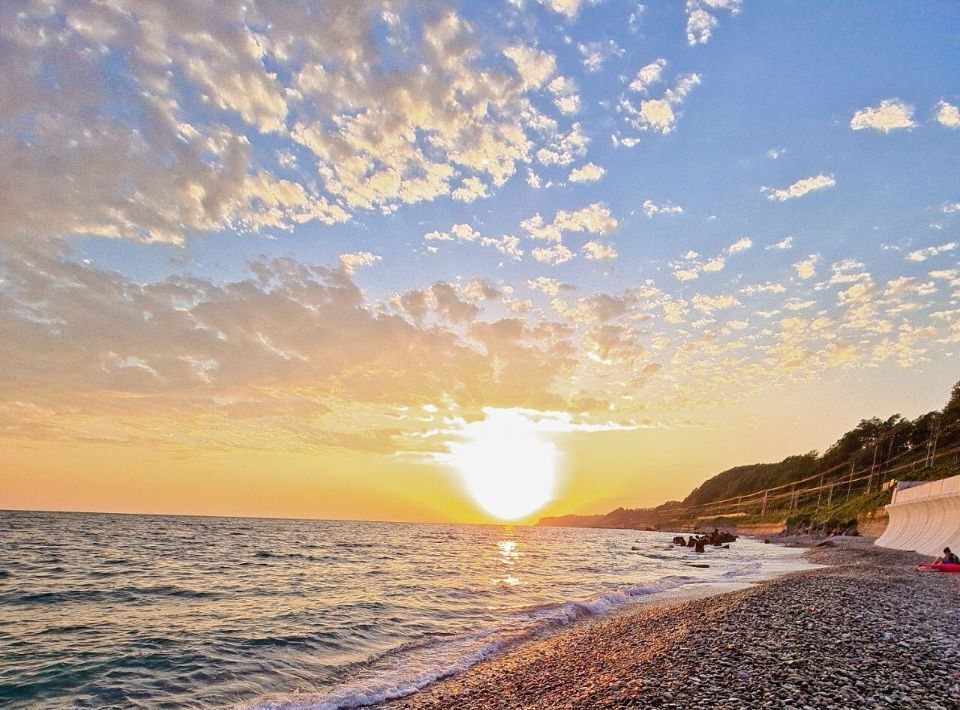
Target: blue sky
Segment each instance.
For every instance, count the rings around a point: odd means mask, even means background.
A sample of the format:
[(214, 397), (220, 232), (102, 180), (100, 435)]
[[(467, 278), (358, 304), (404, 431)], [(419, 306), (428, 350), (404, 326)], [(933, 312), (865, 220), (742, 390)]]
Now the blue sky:
[[(683, 4), (649, 4), (631, 32), (627, 20), (637, 10), (634, 3), (606, 2), (584, 6), (575, 22), (565, 22), (549, 9), (533, 4), (520, 13), (509, 7), (494, 14), (463, 6), (463, 16), (476, 23), (477, 33), (491, 32), (493, 45), (504, 40), (503, 24), (510, 24), (518, 40), (530, 29), (539, 47), (556, 55), (558, 72), (576, 78), (583, 109), (565, 121), (581, 123), (591, 143), (584, 157), (572, 164), (591, 162), (607, 170), (603, 179), (591, 184), (564, 184), (569, 167), (533, 165), (548, 189), (531, 190), (521, 169), (489, 197), (464, 205), (447, 197), (409, 206), (390, 216), (360, 210), (348, 224), (311, 224), (238, 237), (233, 229), (188, 234), (186, 245), (158, 249), (111, 240), (83, 239), (77, 252), (138, 279), (158, 278), (184, 270), (217, 280), (241, 278), (251, 257), (283, 255), (328, 264), (346, 249), (370, 250), (382, 256), (390, 274), (362, 278), (370, 287), (401, 289), (420, 280), (425, 268), (438, 278), (470, 277), (477, 263), (496, 278), (514, 279), (535, 271), (525, 262), (497, 267), (501, 259), (469, 244), (448, 246), (440, 257), (423, 261), (423, 233), (465, 222), (497, 234), (518, 232), (518, 222), (536, 212), (550, 214), (599, 201), (606, 203), (622, 225), (612, 239), (622, 256), (610, 267), (573, 263), (551, 270), (566, 277), (594, 279), (605, 272), (604, 286), (622, 287), (664, 268), (665, 262), (690, 249), (706, 252), (746, 233), (760, 246), (794, 236), (794, 249), (822, 252), (825, 260), (870, 254), (877, 268), (885, 268), (882, 244), (907, 248), (935, 243), (943, 234), (929, 229), (938, 219), (936, 207), (956, 197), (956, 133), (933, 122), (934, 106), (941, 100), (957, 100), (956, 8), (945, 2), (909, 8), (876, 3), (844, 3), (811, 11), (804, 2), (748, 4), (736, 15), (720, 13), (721, 23), (708, 43), (690, 46), (683, 35)], [(633, 149), (613, 146), (611, 135), (632, 135), (613, 105), (638, 67), (665, 57), (669, 74), (697, 73), (702, 81), (685, 102), (674, 130), (669, 135), (645, 135)], [(886, 133), (850, 130), (849, 121), (856, 111), (893, 96), (916, 107), (917, 128)], [(758, 188), (785, 185), (820, 172), (836, 176), (833, 190), (782, 204), (765, 201)], [(309, 151), (276, 137), (247, 132), (256, 153), (269, 163), (274, 152), (285, 149), (304, 156)], [(586, 71), (578, 45), (613, 42), (620, 49), (595, 72)], [(683, 206), (684, 215), (647, 220), (640, 211), (645, 200)], [(779, 262), (754, 256), (740, 268), (768, 271)], [(549, 111), (550, 93), (539, 91), (532, 102)], [(307, 169), (281, 174), (311, 179)]]

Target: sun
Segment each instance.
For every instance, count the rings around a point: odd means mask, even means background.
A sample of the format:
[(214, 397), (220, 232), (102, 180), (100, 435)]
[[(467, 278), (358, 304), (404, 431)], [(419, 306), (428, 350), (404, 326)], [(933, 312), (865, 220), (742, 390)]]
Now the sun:
[(491, 515), (502, 520), (516, 520), (524, 517), (543, 507), (552, 497), (556, 476), (557, 449), (554, 443), (543, 439), (533, 422), (518, 412), (506, 410), (487, 410), (485, 420), (469, 425), (465, 441), (450, 444), (451, 462), (464, 479), (467, 489), (476, 502)]

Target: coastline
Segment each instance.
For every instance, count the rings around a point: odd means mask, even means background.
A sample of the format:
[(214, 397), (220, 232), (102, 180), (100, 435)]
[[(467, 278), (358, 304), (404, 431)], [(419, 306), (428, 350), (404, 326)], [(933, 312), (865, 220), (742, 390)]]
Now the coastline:
[[(877, 548), (864, 538), (835, 538), (831, 547), (810, 547), (805, 559), (823, 567), (784, 575), (737, 590), (650, 600), (521, 644), (449, 678), (431, 684), (415, 694), (377, 705), (390, 710), (430, 708), (610, 708), (614, 707), (711, 708), (789, 707), (794, 708), (959, 708), (960, 699), (960, 580), (945, 574), (915, 572), (914, 565), (927, 559), (913, 553)], [(786, 538), (779, 542), (808, 545), (820, 542), (809, 538)]]

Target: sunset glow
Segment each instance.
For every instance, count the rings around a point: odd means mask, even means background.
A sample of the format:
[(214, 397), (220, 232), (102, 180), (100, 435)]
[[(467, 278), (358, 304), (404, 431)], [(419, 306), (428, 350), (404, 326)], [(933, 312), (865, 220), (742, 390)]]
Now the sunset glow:
[(549, 501), (555, 487), (557, 454), (556, 447), (552, 442), (544, 441), (530, 422), (516, 413), (498, 412), (489, 414), (486, 419), (472, 426), (467, 442), (450, 444), (451, 462), (463, 478), (470, 494), (481, 507), (496, 518), (504, 520), (515, 520), (525, 517), (541, 508)]

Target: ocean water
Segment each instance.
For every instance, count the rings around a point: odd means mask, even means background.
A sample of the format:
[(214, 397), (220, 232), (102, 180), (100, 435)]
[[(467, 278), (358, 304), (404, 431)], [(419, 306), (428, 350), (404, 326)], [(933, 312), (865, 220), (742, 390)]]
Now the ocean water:
[[(125, 707), (350, 708), (405, 695), (534, 635), (590, 615), (698, 586), (749, 582), (802, 566), (797, 551), (745, 540), (700, 555), (670, 546), (671, 534), (615, 530), (11, 512), (0, 512), (0, 707)], [(708, 562), (708, 569), (690, 567), (690, 562)]]

